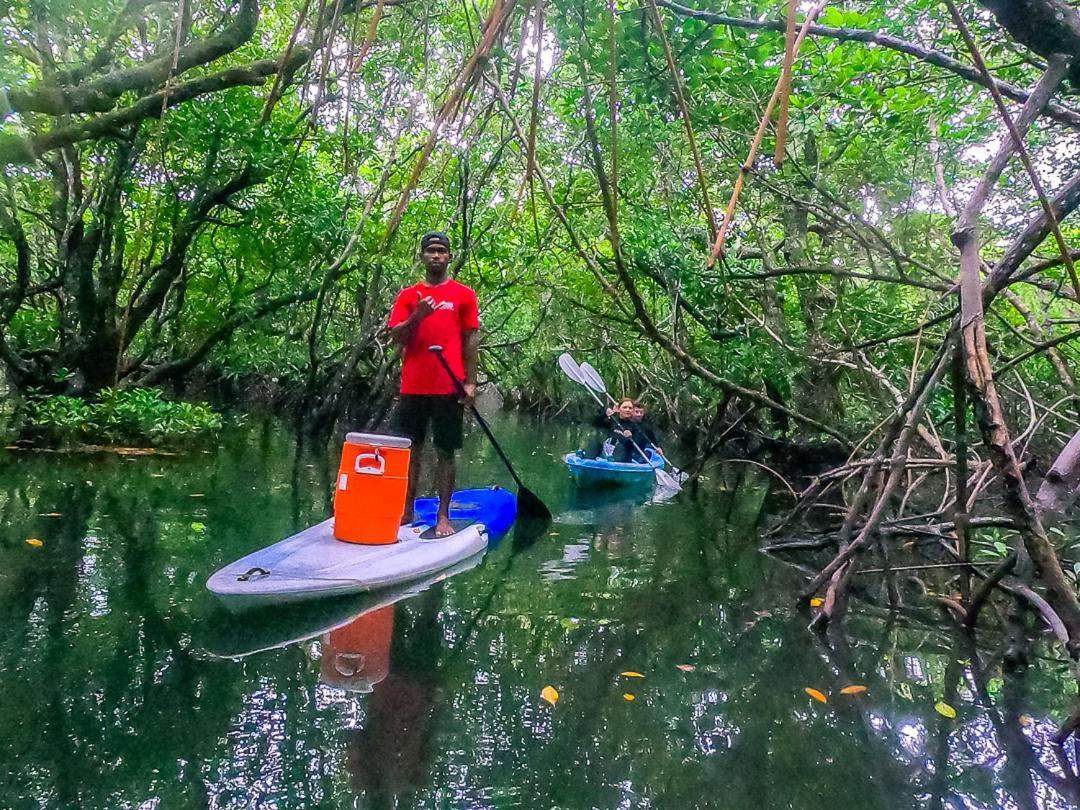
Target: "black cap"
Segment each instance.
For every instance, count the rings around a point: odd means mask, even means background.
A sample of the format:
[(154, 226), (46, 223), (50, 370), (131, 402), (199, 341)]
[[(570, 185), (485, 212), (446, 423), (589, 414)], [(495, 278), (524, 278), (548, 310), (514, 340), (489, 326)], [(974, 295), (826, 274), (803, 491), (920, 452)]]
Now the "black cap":
[(430, 244), (442, 244), (448, 251), (452, 248), (450, 238), (446, 233), (439, 231), (431, 231), (422, 235), (420, 241), (420, 249), (422, 253)]

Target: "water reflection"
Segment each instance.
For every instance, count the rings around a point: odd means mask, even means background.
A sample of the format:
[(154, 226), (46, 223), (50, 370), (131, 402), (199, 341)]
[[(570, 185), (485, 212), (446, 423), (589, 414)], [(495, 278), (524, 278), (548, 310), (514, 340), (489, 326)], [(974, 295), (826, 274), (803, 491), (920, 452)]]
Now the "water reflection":
[(558, 535), (569, 540), (550, 549), (559, 555), (540, 564), (540, 575), (547, 582), (575, 579), (577, 567), (588, 563), (591, 555), (598, 554), (601, 560), (614, 561), (628, 553), (625, 547), (630, 528), (639, 517), (644, 506), (652, 502), (654, 491), (652, 481), (627, 485), (592, 488), (577, 482), (570, 483), (564, 509), (556, 515), (554, 522), (565, 530)]
[(624, 527), (632, 521), (640, 508), (652, 499), (654, 488), (651, 482), (614, 487), (592, 488), (570, 481), (565, 506), (554, 519), (556, 523), (562, 525), (590, 525), (600, 527)]
[(349, 623), (326, 634), (321, 654), (320, 667), (320, 679), (324, 684), (364, 694), (372, 692), (376, 684), (385, 679), (389, 671), (390, 646), (394, 625), (394, 605), (388, 605), (358, 616)]
[[(570, 489), (559, 460), (536, 449), (567, 446), (562, 429), (508, 422), (496, 426), (526, 479), (559, 514), (557, 523), (502, 543), (480, 563), (430, 587), (238, 618), (217, 611), (202, 585), (219, 565), (324, 518), (335, 455), (299, 450), (278, 426), (225, 435), (221, 450), (180, 458), (0, 458), (0, 623), (0, 807), (99, 808), (132, 807), (297, 808), (320, 807), (819, 807), (1063, 808), (1077, 805), (1075, 753), (1059, 759), (1049, 735), (1073, 707), (1075, 685), (1069, 666), (1036, 638), (1027, 672), (1006, 672), (993, 631), (981, 631), (977, 649), (915, 608), (895, 614), (855, 605), (845, 633), (819, 637), (806, 631), (806, 616), (789, 608), (796, 573), (755, 551), (765, 492), (754, 478), (736, 470), (720, 489), (658, 505), (623, 493), (595, 496)], [(462, 486), (502, 481), (498, 459), (477, 443), (461, 472)], [(538, 699), (548, 684), (561, 693), (555, 707)], [(956, 708), (955, 720), (934, 711), (939, 701)], [(828, 704), (807, 697), (807, 686), (825, 693)], [(850, 684), (868, 687), (864, 693), (843, 695)]]
[(441, 704), (441, 660), (443, 641), (439, 618), (444, 589), (438, 586), (417, 598), (409, 611), (401, 610), (395, 626), (395, 604), (363, 615), (346, 626), (330, 633), (323, 652), (322, 681), (332, 685), (371, 691), (365, 700), (366, 714), (363, 725), (346, 733), (345, 760), (352, 787), (366, 798), (369, 808), (394, 807), (399, 797), (426, 786), (433, 752), (432, 740), (436, 727), (436, 715)]

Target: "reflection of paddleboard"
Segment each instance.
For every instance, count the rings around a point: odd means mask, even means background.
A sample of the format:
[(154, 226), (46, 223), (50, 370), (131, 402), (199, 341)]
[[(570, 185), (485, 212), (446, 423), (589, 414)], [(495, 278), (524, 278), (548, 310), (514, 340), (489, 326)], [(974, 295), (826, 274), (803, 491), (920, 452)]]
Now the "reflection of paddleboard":
[(338, 541), (333, 535), (333, 518), (329, 519), (275, 544), (248, 555), (216, 572), (207, 583), (207, 588), (232, 609), (245, 609), (262, 605), (279, 604), (375, 590), (431, 575), (483, 551), (487, 546), (489, 524), (505, 531), (513, 521), (516, 502), (513, 494), (498, 488), (482, 490), (466, 490), (455, 493), (451, 503), (451, 519), (478, 521), (461, 527), (453, 535), (441, 538), (430, 537), (435, 514), (425, 515), (424, 498), (417, 502), (418, 523), (401, 527), (396, 544), (363, 545)]
[(214, 657), (237, 659), (261, 652), (281, 648), (310, 639), (348, 624), (362, 615), (413, 596), (454, 575), (475, 567), (485, 555), (479, 553), (431, 576), (377, 591), (333, 599), (258, 609), (246, 613), (242, 621), (223, 619), (201, 643), (207, 652)]

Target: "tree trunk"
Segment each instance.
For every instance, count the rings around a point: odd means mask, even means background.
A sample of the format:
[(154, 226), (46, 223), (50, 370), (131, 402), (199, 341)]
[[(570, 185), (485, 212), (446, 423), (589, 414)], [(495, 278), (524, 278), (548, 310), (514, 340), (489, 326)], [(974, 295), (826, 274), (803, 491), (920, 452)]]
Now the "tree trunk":
[[(830, 301), (817, 276), (810, 274), (798, 274), (793, 277), (799, 296), (799, 308), (806, 335), (806, 351), (808, 357), (821, 357), (828, 353), (828, 346), (823, 334), (823, 328), (830, 306)], [(815, 366), (812, 374), (800, 380), (802, 397), (811, 412), (830, 413), (840, 420), (843, 416), (843, 402), (839, 392), (838, 366), (822, 363)], [(808, 236), (809, 216), (807, 208), (793, 199), (784, 208), (785, 233), (783, 251), (788, 266), (801, 267), (815, 263), (808, 257)], [(818, 153), (815, 138), (807, 137), (804, 156), (807, 171), (812, 175), (817, 173)]]
[[(1005, 141), (969, 200), (956, 225), (952, 239), (960, 253), (959, 283), (961, 307), (960, 338), (964, 356), (965, 373), (973, 394), (972, 398), (979, 427), (991, 460), (1003, 483), (1005, 502), (1019, 529), (1022, 545), (1047, 589), (1049, 601), (1068, 629), (1070, 654), (1080, 657), (1080, 603), (1071, 584), (1065, 577), (1055, 550), (1038, 515), (1023, 477), (1023, 472), (1014, 451), (1009, 431), (995, 385), (986, 342), (978, 230), (978, 219), (992, 189), (1016, 148), (1010, 136)], [(1065, 64), (1059, 60), (1051, 64), (1015, 123), (1022, 136), (1053, 93), (1064, 72)]]

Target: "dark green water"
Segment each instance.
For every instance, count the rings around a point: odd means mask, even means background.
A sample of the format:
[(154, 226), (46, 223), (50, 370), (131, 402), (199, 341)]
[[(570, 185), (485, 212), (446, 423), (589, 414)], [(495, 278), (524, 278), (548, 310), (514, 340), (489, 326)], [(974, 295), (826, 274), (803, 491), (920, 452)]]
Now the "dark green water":
[[(203, 588), (215, 568), (326, 517), (336, 468), (334, 455), (298, 452), (286, 429), (267, 423), (231, 432), (213, 452), (178, 458), (71, 457), (7, 453), (0, 465), (0, 807), (173, 808), (423, 807), (428, 808), (715, 808), (1068, 807), (1048, 736), (1070, 708), (1068, 668), (1045, 659), (1022, 680), (1003, 679), (995, 660), (973, 667), (970, 650), (945, 631), (857, 613), (845, 641), (828, 644), (806, 630), (807, 616), (789, 609), (793, 572), (757, 553), (757, 524), (764, 492), (748, 466), (733, 468), (698, 498), (653, 505), (639, 495), (597, 497), (574, 491), (555, 455), (576, 443), (566, 429), (501, 420), (496, 424), (526, 480), (557, 512), (557, 522), (531, 547), (504, 540), (476, 567), (380, 610), (376, 598), (238, 618), (222, 612)], [(489, 450), (473, 435), (459, 479), (461, 486), (507, 481)], [(956, 720), (934, 712), (941, 699), (957, 709)], [(554, 707), (539, 698), (546, 685), (560, 693)], [(806, 696), (806, 686), (828, 694), (825, 706)], [(866, 685), (866, 693), (843, 696), (842, 686)]]

